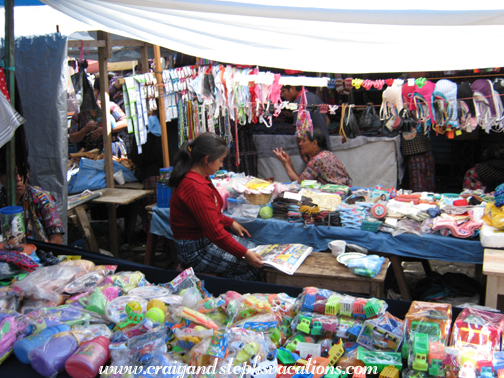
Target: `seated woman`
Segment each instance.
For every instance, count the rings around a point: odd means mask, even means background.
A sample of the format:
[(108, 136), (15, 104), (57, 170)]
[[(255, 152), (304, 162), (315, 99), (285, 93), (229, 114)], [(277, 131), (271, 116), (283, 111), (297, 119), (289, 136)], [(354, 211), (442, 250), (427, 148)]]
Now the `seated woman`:
[(299, 183), (304, 180), (316, 180), (322, 184), (328, 184), (351, 185), (351, 180), (344, 166), (332, 152), (327, 150), (326, 136), (322, 130), (314, 128), (312, 136), (308, 131), (302, 140), (300, 140), (299, 145), (301, 154), (310, 156), (306, 169), (299, 175), (296, 173), (290, 157), (282, 148), (278, 148), (273, 151), (277, 157), (282, 163), (288, 175), (291, 180), (297, 180)]
[[(27, 237), (40, 241), (48, 242), (58, 244), (62, 244), (64, 231), (63, 225), (58, 213), (55, 199), (50, 193), (37, 186), (32, 186), (28, 184), (28, 177), (21, 177), (19, 173), (16, 174), (16, 203), (24, 209), (24, 218), (26, 229)], [(0, 182), (3, 186), (0, 193), (0, 207), (7, 206), (7, 197), (6, 193), (7, 181), (6, 168), (4, 164), (0, 168)]]
[[(174, 160), (173, 168), (168, 185), (173, 188), (170, 206), (170, 221), (178, 256), (183, 266), (191, 267), (197, 272), (206, 272), (217, 273), (224, 277), (229, 278), (247, 280), (264, 281), (263, 265), (262, 258), (248, 248), (255, 246), (242, 238), (251, 235), (244, 227), (232, 219), (222, 214), (223, 201), (219, 193), (209, 179), (208, 175), (213, 175), (221, 167), (228, 150), (225, 140), (210, 132), (200, 134), (197, 138), (182, 145)], [(238, 236), (230, 235), (226, 229), (230, 230)]]

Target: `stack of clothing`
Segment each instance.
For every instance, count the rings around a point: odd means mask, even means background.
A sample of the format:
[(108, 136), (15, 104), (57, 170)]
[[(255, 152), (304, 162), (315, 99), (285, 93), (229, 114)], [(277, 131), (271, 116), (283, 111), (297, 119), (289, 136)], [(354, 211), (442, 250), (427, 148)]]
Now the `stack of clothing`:
[(334, 212), (326, 211), (321, 211), (315, 218), (315, 225), (327, 226), (329, 227), (333, 226), (336, 227), (340, 227), (342, 226), (340, 214), (340, 211), (332, 211)]
[(300, 202), (295, 199), (289, 198), (285, 198), (285, 191), (275, 198), (272, 204), (273, 208), (273, 217), (277, 219), (288, 220), (291, 222), (295, 222), (302, 221), (302, 215), (300, 211), (300, 207), (305, 205), (312, 206), (312, 201), (310, 198), (302, 196)]

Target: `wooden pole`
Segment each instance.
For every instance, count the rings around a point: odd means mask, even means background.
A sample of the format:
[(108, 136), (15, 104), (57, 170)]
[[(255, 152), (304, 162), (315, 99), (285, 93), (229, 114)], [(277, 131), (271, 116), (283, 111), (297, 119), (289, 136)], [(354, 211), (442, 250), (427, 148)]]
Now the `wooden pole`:
[(141, 52), (141, 62), (142, 68), (141, 73), (145, 73), (149, 72), (148, 50), (148, 45), (147, 43), (143, 43), (145, 44), (140, 48)]
[(169, 153), (167, 132), (166, 125), (165, 105), (164, 96), (165, 90), (163, 85), (162, 70), (161, 64), (160, 49), (159, 45), (153, 45), (154, 52), (155, 58), (155, 69), (156, 77), (158, 85), (159, 93), (159, 118), (161, 126), (161, 134), (163, 157), (163, 163), (165, 168), (170, 167)]
[[(7, 86), (10, 98), (10, 102), (13, 107), (15, 106), (15, 95), (14, 54), (14, 0), (7, 0), (4, 2), (5, 20), (5, 52), (6, 56), (5, 61), (5, 71)], [(12, 206), (16, 205), (16, 193), (15, 189), (16, 183), (16, 169), (15, 146), (15, 135), (13, 135), (11, 140), (7, 145), (6, 151), (7, 167), (7, 201), (8, 205)]]
[[(97, 35), (98, 39), (106, 42), (104, 47), (98, 47), (100, 89), (103, 135), (104, 155), (107, 188), (114, 189), (113, 165), (111, 143), (111, 131), (110, 114), (109, 93), (108, 70), (108, 58), (112, 56), (111, 51), (110, 34), (99, 30)], [(118, 233), (117, 226), (116, 208), (114, 204), (108, 204), (108, 217), (109, 227), (110, 245), (111, 251), (115, 257), (119, 257)]]

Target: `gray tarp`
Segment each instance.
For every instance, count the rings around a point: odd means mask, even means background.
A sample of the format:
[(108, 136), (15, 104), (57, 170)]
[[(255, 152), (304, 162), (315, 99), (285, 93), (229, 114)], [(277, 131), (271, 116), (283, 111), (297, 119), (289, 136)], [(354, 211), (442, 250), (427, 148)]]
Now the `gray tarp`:
[[(386, 188), (396, 187), (398, 182), (402, 180), (404, 170), (402, 166), (403, 159), (400, 153), (400, 136), (393, 138), (371, 137), (360, 136), (354, 139), (350, 139), (342, 145), (340, 136), (330, 136), (332, 150), (343, 164), (352, 179), (352, 186), (373, 187), (378, 184)], [(290, 155), (296, 172), (300, 174), (306, 166), (299, 155), (295, 135), (254, 135), (253, 140), (257, 150), (258, 164), (258, 176), (262, 178), (274, 177), (279, 182), (291, 182), (282, 164), (271, 151), (276, 148), (281, 147)]]
[(43, 188), (51, 192), (57, 200), (59, 214), (66, 230), (67, 214), (67, 191), (66, 170), (68, 162), (67, 101), (67, 85), (66, 81), (67, 65), (67, 37), (56, 34), (17, 38), (15, 46), (15, 73), (23, 108), (23, 115), (26, 120), (25, 127), (29, 147), (30, 183)]

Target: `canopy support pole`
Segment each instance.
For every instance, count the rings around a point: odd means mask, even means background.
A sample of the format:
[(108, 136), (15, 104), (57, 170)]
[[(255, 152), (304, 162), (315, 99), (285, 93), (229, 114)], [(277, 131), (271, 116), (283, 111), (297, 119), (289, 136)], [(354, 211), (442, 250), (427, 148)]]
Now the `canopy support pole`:
[[(10, 98), (10, 102), (13, 107), (15, 106), (15, 90), (14, 59), (15, 46), (14, 37), (14, 0), (5, 0), (4, 4), (5, 18), (5, 42), (6, 46), (5, 51), (6, 55), (5, 62), (5, 72), (8, 90)], [(12, 137), (6, 148), (7, 176), (7, 204), (10, 206), (15, 206), (17, 201), (15, 188), (16, 186), (16, 166), (15, 143), (15, 133)]]
[[(109, 94), (108, 67), (108, 58), (112, 55), (111, 51), (110, 34), (103, 31), (98, 31), (97, 39), (105, 41), (105, 47), (98, 47), (99, 63), (99, 71), (101, 107), (103, 135), (104, 155), (107, 188), (115, 188), (113, 173), (114, 175), (111, 144), (111, 132)], [(118, 233), (117, 226), (116, 208), (114, 204), (108, 204), (108, 217), (109, 227), (110, 245), (111, 251), (115, 257), (119, 257)]]
[(156, 77), (158, 85), (159, 97), (159, 118), (161, 126), (161, 135), (163, 158), (163, 163), (165, 168), (170, 167), (169, 153), (167, 131), (166, 126), (165, 103), (164, 99), (165, 89), (163, 83), (161, 62), (160, 51), (160, 45), (153, 45), (154, 52), (155, 58), (155, 69)]

